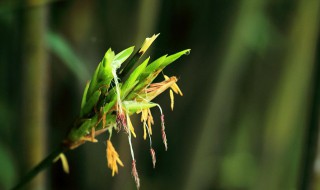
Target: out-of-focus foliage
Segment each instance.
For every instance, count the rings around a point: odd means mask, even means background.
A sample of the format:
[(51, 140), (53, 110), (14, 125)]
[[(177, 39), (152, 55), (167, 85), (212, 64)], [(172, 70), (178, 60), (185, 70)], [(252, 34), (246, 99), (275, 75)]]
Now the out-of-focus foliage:
[(3, 189), (9, 189), (12, 185), (16, 179), (16, 169), (15, 165), (14, 160), (10, 151), (9, 152), (5, 146), (4, 148), (1, 142), (0, 147), (0, 163), (2, 171), (0, 175), (0, 187)]
[(89, 76), (88, 71), (86, 67), (82, 61), (75, 54), (72, 49), (65, 41), (62, 37), (57, 34), (51, 32), (49, 33), (48, 33), (46, 37), (48, 46), (50, 51), (58, 56), (59, 58), (63, 60), (63, 64), (64, 62), (68, 67), (77, 77), (81, 82), (88, 80)]

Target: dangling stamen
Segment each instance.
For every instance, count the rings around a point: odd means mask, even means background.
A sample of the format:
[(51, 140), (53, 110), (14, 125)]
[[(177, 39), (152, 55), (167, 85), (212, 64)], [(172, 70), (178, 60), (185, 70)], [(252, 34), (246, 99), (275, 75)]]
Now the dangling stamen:
[(136, 133), (135, 135), (134, 129), (132, 123), (128, 114), (126, 114), (128, 130), (130, 130), (130, 131), (133, 135), (136, 139)]
[(152, 139), (150, 133), (150, 132), (147, 125), (145, 125), (144, 129), (147, 129), (150, 143), (150, 151), (152, 159), (153, 167), (154, 169), (155, 167), (156, 161), (156, 157), (154, 149), (152, 147)]
[(141, 188), (140, 187), (140, 181), (136, 167), (136, 162), (134, 159), (132, 162), (132, 175), (134, 178), (136, 185), (137, 189)]
[(150, 135), (152, 135), (152, 127), (151, 127), (154, 123), (153, 117), (152, 116), (151, 111), (152, 110), (148, 109), (148, 127)]
[(132, 174), (134, 178), (137, 188), (138, 190), (140, 186), (140, 181), (136, 167), (136, 162), (134, 156), (134, 152), (132, 147), (131, 138), (131, 134), (129, 131), (128, 135), (128, 139), (130, 147), (131, 154), (132, 158)]
[(171, 108), (172, 111), (174, 108), (174, 98), (173, 91), (170, 89), (169, 93), (170, 92)]
[(143, 136), (143, 139), (146, 140), (146, 126), (145, 125), (148, 125), (144, 123), (144, 124), (143, 127), (144, 125), (143, 130), (144, 134)]
[(151, 157), (152, 157), (153, 168), (155, 168), (156, 161), (156, 157), (155, 152), (153, 148), (150, 148)]
[(141, 110), (141, 122), (143, 122), (144, 135), (143, 136), (144, 140), (146, 140), (146, 128), (145, 127), (148, 115), (148, 113), (146, 109), (142, 109), (144, 110)]
[(112, 175), (113, 177), (115, 173), (118, 173), (118, 167), (117, 163), (118, 164), (123, 167), (124, 166), (122, 162), (119, 157), (119, 155), (114, 148), (110, 140), (107, 140), (107, 145), (106, 154), (108, 163), (108, 167), (112, 170)]
[(150, 148), (152, 148), (152, 139), (150, 133), (150, 131), (147, 125), (145, 125), (144, 128), (147, 129), (149, 140), (150, 144)]
[(165, 146), (165, 147), (166, 152), (168, 148), (167, 144), (167, 140), (165, 130), (165, 126), (164, 115), (160, 106), (160, 105), (157, 104), (158, 109), (159, 108), (161, 115), (161, 129), (163, 142)]
[(167, 140), (165, 131), (165, 127), (164, 116), (162, 113), (161, 118), (161, 122), (162, 130), (161, 128), (163, 142), (165, 146), (165, 147), (166, 152), (168, 148), (167, 144)]

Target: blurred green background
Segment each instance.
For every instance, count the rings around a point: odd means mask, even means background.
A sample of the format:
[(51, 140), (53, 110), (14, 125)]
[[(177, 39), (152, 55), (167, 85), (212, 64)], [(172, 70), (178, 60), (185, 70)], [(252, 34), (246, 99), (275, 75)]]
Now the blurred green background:
[[(138, 136), (133, 143), (137, 160), (137, 167), (141, 181), (141, 189), (226, 190), (267, 190), (320, 189), (320, 150), (318, 146), (319, 124), (320, 80), (319, 50), (320, 0), (201, 0), (152, 0), (130, 1), (80, 0), (1, 0), (0, 6), (0, 189), (8, 189), (61, 142), (67, 133), (68, 128), (79, 112), (83, 88), (107, 49), (111, 47), (117, 52), (132, 45), (139, 47), (145, 38), (157, 32), (161, 34), (148, 52), (152, 59), (167, 53), (171, 54), (191, 47), (191, 55), (183, 57), (164, 71), (168, 75), (178, 75), (178, 83), (184, 93), (184, 97), (176, 97), (175, 110), (171, 112), (168, 91), (155, 100), (161, 104), (166, 116), (166, 126), (169, 148), (166, 153), (161, 141), (160, 122), (155, 110), (156, 124), (154, 128), (153, 142), (157, 157), (157, 167), (153, 170), (147, 141), (143, 141), (141, 128), (137, 117), (135, 124)], [(102, 135), (98, 144), (88, 143), (66, 154), (70, 165), (70, 175), (63, 173), (60, 162), (53, 165), (34, 180), (26, 189), (136, 189), (131, 174), (130, 152), (125, 133), (121, 132), (113, 137), (113, 143), (126, 167), (119, 169), (119, 174), (113, 177), (106, 164), (105, 147), (106, 135)]]

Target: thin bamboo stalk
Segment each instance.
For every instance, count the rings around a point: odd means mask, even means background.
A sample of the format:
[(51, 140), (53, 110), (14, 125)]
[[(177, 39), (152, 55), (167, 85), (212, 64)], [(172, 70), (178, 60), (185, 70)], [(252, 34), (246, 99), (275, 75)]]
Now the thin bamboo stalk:
[[(45, 34), (47, 29), (46, 10), (46, 6), (39, 6), (44, 2), (41, 0), (25, 0), (24, 3), (27, 8), (24, 13), (24, 24), (25, 22), (23, 38), (23, 82), (23, 94), (22, 123), (23, 125), (21, 129), (22, 138), (23, 162), (24, 171), (29, 170), (31, 166), (36, 165), (44, 157), (46, 148), (47, 112), (47, 106), (46, 102), (47, 96), (47, 82), (48, 70), (47, 55), (45, 47)], [(45, 189), (45, 175), (43, 174), (36, 178), (28, 187), (28, 189)]]
[[(217, 83), (213, 85), (211, 93), (213, 97), (208, 101), (203, 120), (198, 126), (203, 126), (197, 139), (199, 139), (194, 150), (192, 161), (185, 185), (184, 189), (205, 189), (209, 184), (213, 183), (218, 174), (217, 173), (219, 165), (217, 164), (219, 160), (218, 156), (213, 153), (223, 151), (220, 142), (223, 142), (223, 138), (225, 134), (225, 130), (232, 117), (232, 113), (234, 109), (237, 96), (237, 87), (239, 80), (244, 73), (247, 63), (246, 56), (250, 53), (246, 47), (250, 47), (250, 41), (247, 35), (253, 35), (255, 31), (249, 29), (257, 28), (257, 23), (252, 20), (254, 18), (262, 11), (265, 3), (265, 0), (256, 1), (246, 0), (242, 0), (239, 4), (238, 12), (235, 15), (231, 31), (228, 35), (226, 42), (227, 45), (222, 58), (221, 68), (218, 72)], [(223, 117), (221, 117), (221, 113), (223, 113)], [(216, 147), (219, 143), (220, 147)]]
[(272, 99), (267, 110), (264, 138), (264, 144), (262, 157), (260, 177), (254, 189), (294, 189), (297, 185), (296, 181), (299, 175), (299, 161), (302, 153), (301, 148), (303, 136), (307, 120), (309, 96), (311, 91), (311, 79), (313, 73), (316, 42), (318, 34), (319, 8), (320, 2), (312, 0), (302, 0), (298, 2), (297, 7), (293, 15), (288, 37), (286, 52), (283, 56), (283, 60), (284, 69)]
[(56, 158), (62, 153), (68, 150), (62, 146), (60, 146), (57, 148), (42, 161), (29, 172), (17, 185), (12, 188), (12, 190), (16, 190), (20, 189), (30, 181), (36, 176), (43, 170), (48, 167), (51, 166), (55, 158)]

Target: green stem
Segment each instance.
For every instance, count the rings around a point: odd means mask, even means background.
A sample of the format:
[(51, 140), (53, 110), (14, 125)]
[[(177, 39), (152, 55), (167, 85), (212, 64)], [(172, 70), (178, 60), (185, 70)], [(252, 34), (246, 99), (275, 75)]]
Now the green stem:
[(55, 158), (56, 158), (62, 153), (67, 151), (68, 150), (67, 148), (63, 146), (59, 146), (41, 162), (36, 166), (25, 176), (22, 179), (17, 185), (12, 188), (12, 190), (16, 190), (21, 189), (24, 185), (30, 181), (38, 174), (43, 170), (52, 164)]

